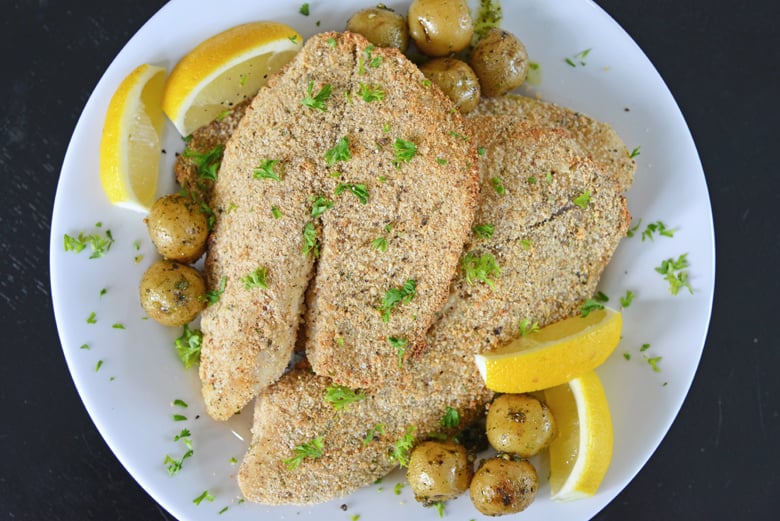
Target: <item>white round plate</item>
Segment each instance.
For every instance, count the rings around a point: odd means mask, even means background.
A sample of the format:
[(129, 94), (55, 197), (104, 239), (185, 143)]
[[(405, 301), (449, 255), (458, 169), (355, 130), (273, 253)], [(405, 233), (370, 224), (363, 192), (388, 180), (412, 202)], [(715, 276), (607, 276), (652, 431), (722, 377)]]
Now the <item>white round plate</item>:
[[(181, 330), (165, 328), (145, 318), (138, 302), (137, 285), (144, 270), (156, 257), (140, 214), (109, 205), (98, 179), (99, 142), (106, 108), (116, 86), (138, 64), (149, 63), (171, 68), (188, 50), (208, 36), (250, 20), (275, 20), (287, 23), (306, 36), (328, 29), (341, 30), (351, 12), (374, 4), (368, 0), (310, 1), (311, 16), (299, 14), (301, 1), (173, 0), (148, 21), (121, 51), (97, 85), (76, 126), (63, 165), (53, 213), (51, 243), (51, 280), (55, 313), (65, 357), (81, 398), (102, 436), (129, 472), (163, 507), (182, 520), (212, 519), (227, 506), (220, 519), (347, 519), (358, 514), (364, 521), (440, 519), (437, 511), (418, 506), (407, 486), (395, 495), (393, 486), (404, 478), (399, 471), (351, 496), (314, 506), (269, 507), (242, 502), (234, 475), (249, 442), (250, 408), (226, 423), (213, 422), (204, 412), (196, 369), (184, 370), (172, 346)], [(704, 344), (714, 292), (714, 241), (711, 210), (703, 171), (688, 128), (668, 89), (648, 59), (626, 33), (596, 5), (586, 0), (526, 0), (503, 2), (503, 26), (523, 39), (532, 60), (541, 65), (542, 81), (532, 91), (544, 99), (568, 106), (611, 124), (631, 149), (638, 147), (636, 182), (627, 195), (634, 222), (643, 221), (635, 236), (623, 240), (600, 285), (613, 307), (629, 289), (636, 297), (624, 312), (624, 336), (614, 355), (599, 369), (613, 413), (615, 441), (613, 462), (598, 493), (593, 498), (562, 504), (551, 501), (544, 471), (537, 500), (518, 519), (582, 520), (591, 518), (625, 487), (654, 451), (674, 419), (691, 384)], [(104, 258), (89, 259), (89, 248), (79, 254), (63, 251), (63, 235), (110, 231), (116, 241)], [(665, 259), (687, 253), (693, 295), (684, 289), (673, 297), (665, 280), (653, 269)], [(173, 438), (184, 428), (190, 429), (194, 453), (172, 477), (163, 462), (167, 455), (178, 460), (187, 448)], [(167, 173), (184, 145), (170, 124), (166, 124), (162, 168)], [(445, 505), (445, 519), (481, 519), (466, 495)], [(641, 240), (646, 225), (661, 220), (675, 236)], [(172, 175), (166, 175), (159, 193), (176, 191)], [(215, 499), (195, 504), (192, 500), (208, 489)], [(662, 357), (656, 373), (645, 358)], [(407, 3), (392, 1), (386, 4), (405, 13)], [(584, 66), (576, 56), (589, 48)], [(173, 415), (184, 415), (188, 419), (174, 422)], [(182, 399), (188, 407), (173, 404)], [(93, 324), (86, 320), (94, 312)]]

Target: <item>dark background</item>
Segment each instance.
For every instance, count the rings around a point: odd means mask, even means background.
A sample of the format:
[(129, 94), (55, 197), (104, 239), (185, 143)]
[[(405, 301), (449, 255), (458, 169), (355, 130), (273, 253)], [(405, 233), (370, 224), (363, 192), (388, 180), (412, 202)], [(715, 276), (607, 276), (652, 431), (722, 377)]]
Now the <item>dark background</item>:
[[(617, 498), (595, 518), (599, 520), (777, 519), (780, 511), (780, 452), (779, 383), (778, 318), (780, 229), (775, 211), (780, 207), (779, 143), (780, 43), (778, 2), (666, 0), (645, 1), (599, 0), (599, 4), (623, 26), (655, 64), (682, 109), (700, 153), (710, 190), (716, 230), (717, 260), (716, 294), (711, 326), (701, 364), (681, 414), (648, 464)], [(173, 519), (133, 481), (108, 449), (83, 408), (67, 370), (53, 319), (48, 272), (49, 223), (59, 171), (72, 130), (88, 97), (106, 67), (136, 30), (164, 4), (159, 0), (90, 1), (2, 0), (0, 83), (0, 318), (3, 335), (0, 373), (0, 519)]]

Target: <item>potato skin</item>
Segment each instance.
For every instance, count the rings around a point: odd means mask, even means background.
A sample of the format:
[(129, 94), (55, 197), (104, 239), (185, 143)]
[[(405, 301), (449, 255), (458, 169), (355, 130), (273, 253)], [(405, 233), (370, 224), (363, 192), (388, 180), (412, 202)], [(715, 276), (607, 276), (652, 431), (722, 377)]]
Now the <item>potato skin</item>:
[(473, 22), (466, 0), (414, 0), (409, 7), (408, 13), (409, 33), (420, 51), (429, 56), (443, 56), (463, 50), (469, 45), (473, 34)]
[(444, 92), (455, 104), (462, 114), (468, 113), (476, 107), (480, 98), (480, 87), (478, 78), (472, 69), (463, 61), (453, 58), (435, 58), (420, 66), (421, 72)]
[(407, 472), (407, 478), (414, 493), (416, 500), (428, 505), (438, 501), (445, 501), (456, 497), (468, 489), (473, 473), (472, 464), (469, 460), (467, 450), (461, 445), (451, 441), (426, 441), (417, 445), (411, 453)]
[(152, 241), (158, 251), (164, 258), (190, 264), (196, 260), (204, 253), (209, 232), (207, 217), (200, 209), (199, 205), (189, 198), (179, 194), (170, 194), (160, 198), (154, 203), (146, 220), (147, 228)]
[(205, 306), (205, 296), (206, 288), (203, 276), (194, 268), (174, 261), (166, 260), (161, 260), (152, 264), (144, 274), (141, 280), (139, 290), (140, 301), (143, 308), (150, 317), (161, 324), (168, 326), (181, 326), (190, 322), (200, 313)]
[(469, 59), (469, 63), (479, 79), (482, 94), (487, 97), (493, 97), (501, 95), (520, 86), (525, 80), (528, 72), (529, 64), (527, 52), (522, 42), (514, 35), (501, 29), (493, 28), (477, 43)]
[(403, 16), (384, 7), (377, 7), (361, 10), (354, 14), (346, 23), (346, 30), (363, 36), (376, 46), (383, 47), (394, 47), (400, 49), (402, 53), (407, 50), (409, 43), (409, 31), (407, 23)]
[(503, 394), (494, 399), (488, 411), (486, 421), (486, 431), (489, 442), (497, 451), (515, 454), (525, 458), (533, 456), (550, 445), (557, 433), (556, 423), (550, 409), (542, 402), (527, 394)]
[(483, 462), (473, 477), (469, 490), (472, 501), (476, 509), (487, 516), (496, 516), (520, 512), (526, 509), (534, 501), (538, 488), (538, 477), (535, 469), (532, 464), (525, 460), (520, 460), (497, 456)]

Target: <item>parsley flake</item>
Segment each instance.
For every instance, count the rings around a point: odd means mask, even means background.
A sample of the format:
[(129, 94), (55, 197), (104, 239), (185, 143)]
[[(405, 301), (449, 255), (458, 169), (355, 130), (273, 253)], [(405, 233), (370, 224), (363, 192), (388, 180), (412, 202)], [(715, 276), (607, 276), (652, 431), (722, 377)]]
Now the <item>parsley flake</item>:
[(587, 190), (581, 194), (573, 199), (573, 203), (583, 209), (586, 209), (588, 205), (591, 200), (591, 192)]
[(330, 47), (336, 47), (337, 44), (336, 40), (332, 37), (331, 37), (327, 39), (326, 42)]
[(93, 252), (88, 259), (94, 259), (103, 257), (110, 249), (112, 245), (115, 241), (110, 230), (106, 230), (105, 235), (95, 234), (86, 235), (81, 231), (76, 238), (64, 233), (64, 249), (66, 252), (70, 251), (77, 253), (83, 251), (88, 244)]
[(625, 296), (621, 297), (620, 298), (621, 307), (626, 308), (630, 306), (632, 302), (634, 297), (634, 293), (630, 290), (627, 290)]
[(175, 341), (175, 346), (177, 353), (185, 368), (188, 368), (194, 364), (200, 363), (200, 354), (202, 342), (202, 332), (197, 329), (191, 329), (185, 323), (182, 333)]
[(477, 225), (473, 227), (472, 231), (477, 237), (487, 239), (491, 238), (494, 232), (494, 225), (490, 224), (485, 224), (481, 225)]
[(299, 13), (305, 16), (309, 16), (310, 12), (310, 8), (309, 3), (303, 3), (299, 9)]
[(300, 103), (310, 108), (322, 111), (326, 111), (325, 101), (329, 99), (332, 92), (332, 88), (331, 84), (325, 84), (316, 95), (313, 95), (313, 81), (309, 81), (308, 84), (307, 91), (308, 95)]
[(397, 306), (401, 304), (408, 304), (416, 295), (416, 289), (417, 281), (413, 279), (407, 279), (401, 287), (397, 288), (392, 288), (386, 291), (379, 309), (382, 313), (382, 318), (384, 322), (388, 322), (390, 317), (390, 311)]
[(266, 267), (258, 267), (256, 270), (241, 278), (244, 285), (245, 289), (261, 288), (268, 289), (267, 280), (268, 272)]
[(100, 360), (98, 360), (95, 367), (95, 372), (99, 371), (103, 364), (104, 363), (102, 359)]
[(280, 182), (281, 178), (279, 174), (275, 172), (274, 167), (281, 161), (277, 160), (265, 159), (260, 164), (254, 171), (253, 176), (256, 179), (271, 179)]
[(221, 144), (216, 146), (212, 149), (202, 153), (195, 151), (186, 146), (183, 152), (183, 157), (190, 159), (196, 168), (197, 172), (197, 177), (204, 180), (209, 180), (216, 181), (224, 150), (224, 145)]
[(397, 350), (398, 364), (398, 369), (402, 368), (404, 356), (408, 342), (406, 338), (390, 336), (386, 340)]
[(640, 218), (637, 224), (627, 230), (626, 235), (629, 239), (633, 237), (640, 227), (642, 222), (642, 219)]
[(395, 159), (393, 162), (394, 166), (399, 167), (402, 162), (409, 163), (416, 154), (417, 152), (417, 147), (413, 142), (398, 138), (394, 142), (393, 146), (395, 154)]
[(591, 312), (604, 309), (604, 303), (609, 300), (607, 296), (602, 292), (598, 292), (593, 298), (586, 299), (584, 303), (580, 307), (581, 317), (584, 318), (588, 316)]
[(212, 502), (216, 499), (215, 498), (208, 490), (204, 490), (204, 492), (202, 493), (192, 501), (194, 504), (199, 506), (203, 500), (204, 501)]
[(324, 399), (329, 403), (337, 410), (341, 410), (346, 408), (352, 403), (364, 400), (366, 397), (365, 392), (361, 390), (354, 390), (342, 385), (332, 384), (326, 388)]
[(282, 217), (283, 215), (279, 208), (275, 206), (271, 206), (271, 212), (273, 216), (274, 219), (278, 219)]
[(588, 48), (576, 54), (571, 57), (567, 57), (563, 60), (570, 66), (573, 67), (577, 67), (577, 65), (584, 66), (586, 65), (585, 59), (591, 51), (592, 49)]
[(409, 462), (409, 454), (414, 444), (414, 437), (413, 433), (416, 431), (416, 427), (410, 426), (402, 437), (393, 444), (391, 448), (391, 453), (389, 456), (390, 460), (397, 462), (402, 467), (407, 467)]
[(348, 141), (346, 137), (342, 137), (336, 144), (325, 153), (324, 158), (327, 165), (332, 166), (339, 161), (348, 161), (351, 157)]
[(680, 255), (677, 259), (671, 258), (662, 261), (660, 266), (655, 268), (655, 271), (664, 276), (664, 278), (669, 284), (669, 288), (672, 295), (677, 295), (682, 288), (687, 288), (690, 294), (693, 294), (693, 290), (688, 280), (689, 276), (688, 267), (687, 253)]
[(293, 456), (282, 461), (290, 470), (297, 468), (306, 458), (315, 459), (321, 457), (324, 444), (323, 443), (323, 436), (318, 436), (309, 442), (296, 446), (293, 450)]
[(319, 196), (312, 200), (313, 203), (311, 211), (311, 217), (316, 218), (322, 215), (322, 214), (333, 206), (333, 201), (322, 196)]
[(168, 474), (172, 476), (179, 472), (181, 469), (185, 460), (193, 455), (193, 450), (189, 448), (178, 461), (167, 454), (162, 464), (167, 465)]
[(334, 191), (335, 195), (339, 195), (345, 191), (349, 191), (358, 198), (361, 204), (366, 204), (369, 198), (369, 194), (367, 188), (365, 184), (359, 184), (339, 183)]
[(97, 321), (96, 317), (96, 313), (94, 311), (90, 313), (91, 314), (87, 317), (86, 322), (88, 324), (95, 324)]
[(630, 153), (628, 157), (632, 159), (640, 155), (640, 146), (636, 146)]
[(119, 329), (124, 330), (125, 328), (125, 326), (121, 323), (117, 322), (117, 323), (112, 324), (112, 328), (115, 329)]
[(496, 177), (494, 177), (490, 180), (493, 187), (497, 193), (501, 196), (505, 195), (505, 189), (500, 178)]
[(650, 366), (654, 372), (661, 372), (661, 369), (658, 364), (659, 364), (663, 357), (659, 356), (653, 357), (648, 357), (646, 356), (644, 357), (646, 361)]
[(527, 318), (523, 318), (520, 322), (519, 328), (520, 330), (521, 336), (526, 336), (532, 333), (539, 331), (540, 328), (538, 322), (532, 322)]
[(317, 237), (317, 232), (313, 222), (310, 221), (306, 223), (303, 229), (303, 238), (304, 246), (302, 252), (303, 255), (313, 254), (314, 258), (319, 257), (319, 240)]
[(496, 289), (492, 278), (502, 272), (493, 254), (486, 254), (479, 256), (472, 252), (468, 252), (461, 260), (461, 268), (464, 274), (466, 282), (471, 285), (477, 280), (481, 281), (488, 285), (491, 289)]
[(432, 505), (436, 510), (440, 518), (444, 518), (444, 513), (445, 505), (444, 501), (437, 501), (433, 503), (432, 504)]
[(380, 101), (384, 99), (386, 94), (384, 90), (378, 85), (371, 85), (360, 82), (359, 89), (358, 93), (365, 102)]
[(385, 252), (387, 247), (387, 241), (386, 237), (382, 236), (371, 241), (371, 244), (373, 248), (382, 252)]
[(379, 435), (384, 433), (385, 424), (380, 423), (369, 429), (369, 430), (362, 440), (363, 446), (366, 446), (373, 441), (377, 440)]
[(173, 405), (176, 406), (183, 408), (187, 408), (188, 406), (188, 404), (184, 401), (180, 399), (176, 399), (173, 401)]
[(205, 297), (204, 297), (208, 305), (214, 304), (219, 301), (222, 294), (225, 290), (226, 284), (226, 276), (222, 276), (220, 279), (218, 288), (211, 290), (207, 291)]
[(642, 233), (642, 243), (647, 239), (654, 240), (653, 235), (657, 233), (662, 236), (672, 238), (674, 235), (675, 229), (667, 229), (665, 224), (660, 220), (653, 223), (648, 224), (645, 229)]
[(440, 426), (447, 428), (457, 428), (460, 424), (460, 417), (459, 412), (455, 409), (451, 407), (447, 407), (444, 414), (440, 420)]

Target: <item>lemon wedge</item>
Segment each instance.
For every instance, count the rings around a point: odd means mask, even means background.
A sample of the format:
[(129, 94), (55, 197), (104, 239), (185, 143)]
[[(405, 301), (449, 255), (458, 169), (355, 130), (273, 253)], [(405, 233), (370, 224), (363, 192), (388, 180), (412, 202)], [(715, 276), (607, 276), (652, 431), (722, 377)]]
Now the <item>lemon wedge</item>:
[(165, 78), (165, 69), (144, 63), (131, 72), (121, 83), (113, 95), (106, 113), (100, 147), (100, 177), (102, 185), (111, 203), (146, 213), (153, 203), (156, 195), (161, 150), (160, 143), (163, 121), (161, 102)]
[(269, 76), (289, 61), (302, 48), (303, 38), (296, 31), (284, 24), (269, 21), (247, 23), (233, 27), (200, 43), (180, 60), (171, 73), (166, 83), (162, 105), (163, 110), (182, 136), (187, 136), (199, 127), (205, 125), (236, 104), (255, 95), (261, 86), (265, 85)]
[(475, 355), (475, 361), (488, 389), (505, 393), (522, 393), (536, 391), (563, 384), (580, 375), (597, 367), (605, 361), (619, 343), (622, 326), (622, 318), (620, 312), (606, 308), (589, 313), (586, 318), (578, 316), (565, 319), (542, 328), (537, 331), (521, 337), (494, 351)]
[(590, 371), (566, 384), (544, 390), (545, 401), (552, 412), (558, 427), (558, 435), (549, 448), (550, 462), (550, 483), (552, 500), (566, 501), (590, 497), (596, 493), (609, 467), (613, 450), (613, 431), (608, 402), (601, 382), (595, 371)]

